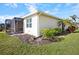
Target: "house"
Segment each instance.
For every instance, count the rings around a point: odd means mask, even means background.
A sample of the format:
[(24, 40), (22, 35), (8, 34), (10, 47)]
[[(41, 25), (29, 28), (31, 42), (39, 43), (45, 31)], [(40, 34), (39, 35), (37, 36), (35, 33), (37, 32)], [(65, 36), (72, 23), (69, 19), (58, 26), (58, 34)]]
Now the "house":
[[(37, 37), (41, 35), (41, 30), (47, 28), (58, 28), (58, 22), (59, 18), (48, 14), (40, 11), (36, 11), (34, 12), (33, 12), (24, 16), (23, 16), (20, 18), (13, 18), (11, 25), (11, 32), (17, 33), (22, 32), (25, 34), (29, 34)], [(13, 25), (12, 26), (12, 24), (13, 24)]]
[(15, 17), (12, 19), (11, 26), (11, 32), (14, 33), (23, 33), (23, 19), (21, 18)]
[(33, 35), (37, 37), (41, 35), (41, 30), (47, 28), (58, 28), (58, 20), (59, 18), (48, 14), (40, 11), (36, 11), (36, 12), (31, 13), (22, 17), (23, 19), (24, 17), (23, 24), (23, 32), (29, 34)]
[(14, 17), (13, 19), (6, 19), (5, 23), (6, 25), (6, 31), (7, 29), (10, 33), (11, 34), (23, 33), (23, 19), (18, 17)]

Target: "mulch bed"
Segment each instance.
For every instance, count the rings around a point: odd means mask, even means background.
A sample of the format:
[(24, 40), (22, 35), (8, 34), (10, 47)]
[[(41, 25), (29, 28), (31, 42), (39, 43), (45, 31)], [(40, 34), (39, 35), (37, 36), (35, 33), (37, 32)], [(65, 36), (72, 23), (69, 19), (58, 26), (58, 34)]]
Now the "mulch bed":
[(28, 42), (28, 41), (31, 37), (35, 37), (34, 36), (26, 34), (22, 34), (24, 35), (14, 35), (18, 37), (19, 37), (20, 40), (24, 42)]
[(25, 34), (21, 35), (17, 35), (15, 36), (19, 37), (22, 42), (33, 44), (39, 45), (53, 43), (51, 42), (55, 42), (58, 41), (54, 39), (53, 41), (52, 41), (48, 39), (44, 39), (41, 37), (37, 37), (37, 38), (31, 35)]

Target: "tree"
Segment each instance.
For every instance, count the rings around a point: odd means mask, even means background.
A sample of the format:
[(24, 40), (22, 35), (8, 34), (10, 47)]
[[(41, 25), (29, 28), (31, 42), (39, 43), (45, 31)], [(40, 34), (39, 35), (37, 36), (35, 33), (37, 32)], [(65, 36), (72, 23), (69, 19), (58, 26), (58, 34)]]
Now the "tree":
[(64, 28), (65, 26), (62, 19), (60, 19), (58, 23), (59, 28), (61, 25), (62, 32), (64, 32)]
[(6, 32), (10, 30), (11, 26), (11, 20), (10, 19), (6, 19), (5, 22), (5, 28)]
[(0, 31), (2, 31), (6, 28), (5, 27), (4, 23), (1, 23), (0, 26)]
[(71, 15), (73, 16), (69, 16), (73, 19), (72, 20), (76, 21), (77, 16), (75, 15)]
[[(68, 27), (72, 25), (71, 21), (67, 19), (60, 19), (58, 23), (59, 28), (61, 25), (62, 31), (63, 33)], [(66, 27), (67, 27), (67, 28), (66, 29)]]
[(69, 17), (73, 18), (71, 19), (75, 21), (77, 20), (75, 19), (79, 19), (79, 17), (77, 15), (73, 15)]
[(79, 17), (77, 15), (73, 15), (69, 17), (73, 18), (71, 19), (75, 21), (75, 23), (73, 22), (74, 25), (78, 27), (76, 24), (76, 19), (79, 19)]

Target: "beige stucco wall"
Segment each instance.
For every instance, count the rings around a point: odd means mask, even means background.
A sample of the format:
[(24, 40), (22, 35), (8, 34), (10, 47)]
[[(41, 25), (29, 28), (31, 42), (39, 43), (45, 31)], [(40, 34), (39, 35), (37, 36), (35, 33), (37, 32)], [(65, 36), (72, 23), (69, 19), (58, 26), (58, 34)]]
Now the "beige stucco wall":
[(24, 24), (23, 29), (24, 33), (33, 35), (37, 37), (40, 36), (40, 33), (42, 29), (49, 28), (57, 28), (58, 27), (57, 24), (58, 21), (55, 19), (54, 18), (43, 15), (35, 14), (37, 15), (34, 15), (30, 16), (31, 19), (32, 17), (32, 28), (27, 28), (26, 25), (27, 21), (26, 23), (27, 18), (30, 18), (28, 17), (24, 19), (23, 24), (24, 22), (23, 26)]
[[(41, 32), (42, 29), (49, 28), (57, 28), (58, 26), (57, 22), (58, 24), (58, 20), (51, 17), (46, 16), (44, 15), (40, 15), (39, 18), (39, 31)], [(40, 36), (40, 33), (39, 34)]]
[(32, 28), (27, 28), (26, 25), (27, 21), (26, 23), (27, 18), (30, 18), (28, 17), (24, 19), (24, 28), (23, 26), (24, 30), (24, 33), (29, 34), (36, 36), (38, 36), (38, 15), (32, 15), (34, 16), (30, 16), (31, 19), (32, 17)]

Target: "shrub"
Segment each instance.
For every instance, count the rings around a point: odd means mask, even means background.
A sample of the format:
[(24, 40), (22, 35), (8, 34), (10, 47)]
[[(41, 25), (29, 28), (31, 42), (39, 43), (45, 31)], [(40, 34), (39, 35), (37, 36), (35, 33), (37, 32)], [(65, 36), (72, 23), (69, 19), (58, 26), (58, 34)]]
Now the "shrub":
[(77, 33), (79, 33), (79, 29), (78, 29), (74, 31)]
[(1, 29), (0, 27), (0, 31), (3, 31), (2, 27)]
[(2, 23), (1, 25), (0, 23), (0, 31), (3, 31), (5, 27), (6, 26)]
[(61, 28), (54, 28), (55, 31), (55, 35), (62, 32)]
[(75, 31), (76, 29), (76, 27), (74, 26), (69, 26), (67, 30), (70, 34), (71, 33)]
[(43, 36), (43, 37), (47, 38), (53, 36), (53, 31), (50, 29), (43, 29), (41, 32)]
[(58, 28), (53, 28), (55, 29), (43, 29), (41, 32), (43, 37), (45, 38), (49, 38), (54, 36), (62, 30)]

